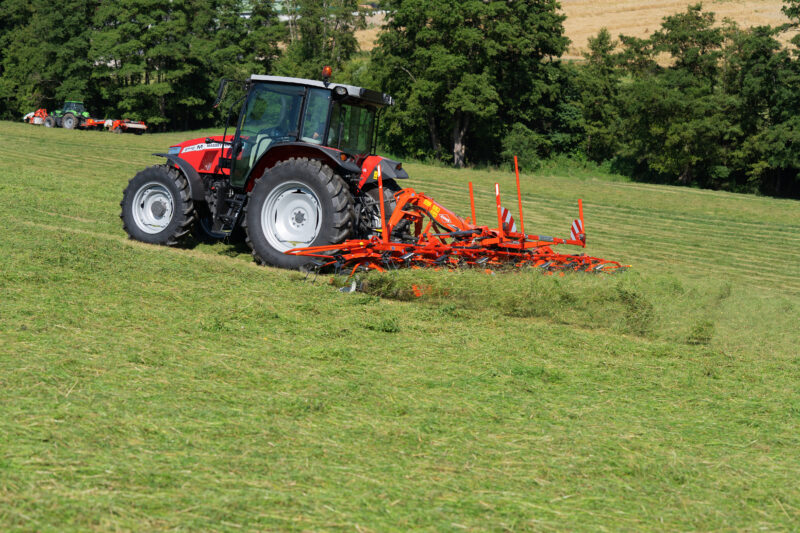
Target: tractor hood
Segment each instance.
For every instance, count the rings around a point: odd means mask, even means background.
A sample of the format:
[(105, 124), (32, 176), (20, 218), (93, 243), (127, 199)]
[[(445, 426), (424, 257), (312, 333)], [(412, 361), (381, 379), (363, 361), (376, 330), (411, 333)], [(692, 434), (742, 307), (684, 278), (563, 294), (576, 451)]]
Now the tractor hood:
[(170, 146), (169, 153), (171, 155), (180, 155), (197, 151), (221, 149), (223, 140), (231, 142), (235, 136), (231, 135), (224, 137), (221, 134), (216, 136), (212, 136), (204, 137), (188, 140), (178, 144)]

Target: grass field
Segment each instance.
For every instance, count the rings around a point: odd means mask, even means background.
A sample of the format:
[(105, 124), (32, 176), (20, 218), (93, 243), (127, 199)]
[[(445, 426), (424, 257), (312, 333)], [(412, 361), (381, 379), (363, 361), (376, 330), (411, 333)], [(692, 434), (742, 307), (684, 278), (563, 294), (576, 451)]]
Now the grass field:
[[(244, 248), (226, 244), (158, 248), (127, 240), (118, 218), (121, 191), (136, 171), (159, 160), (149, 155), (193, 134), (115, 135), (1, 123), (0, 131), (0, 387), (0, 530), (70, 531), (111, 530), (520, 530), (796, 530), (800, 528), (800, 334), (800, 206), (799, 202), (575, 176), (523, 175), (526, 229), (566, 235), (578, 197), (584, 198), (589, 253), (634, 265), (625, 275), (544, 277), (533, 272), (496, 275), (438, 272), (419, 274), (431, 291), (419, 301), (406, 299), (413, 272), (369, 277), (369, 293), (341, 294), (323, 278), (312, 284), (296, 273), (255, 266)], [(507, 199), (513, 198), (513, 175), (501, 171), (454, 170), (408, 164), (411, 186), (466, 214), (468, 180), (476, 183), (479, 222), (492, 220), (491, 185), (498, 180)]]

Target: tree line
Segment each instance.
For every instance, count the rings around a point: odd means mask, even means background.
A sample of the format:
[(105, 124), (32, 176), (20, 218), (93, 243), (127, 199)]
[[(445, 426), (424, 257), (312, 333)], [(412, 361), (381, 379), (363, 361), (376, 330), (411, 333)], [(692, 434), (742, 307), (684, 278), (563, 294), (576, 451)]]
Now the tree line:
[(567, 157), (640, 180), (796, 197), (800, 196), (800, 109), (800, 36), (784, 47), (778, 37), (800, 27), (800, 0), (784, 0), (785, 25), (774, 27), (741, 28), (696, 5), (664, 19), (659, 29), (646, 39), (601, 32), (591, 39), (584, 61), (561, 60), (568, 45), (557, 0), (382, 0), (377, 7), (386, 11), (385, 24), (373, 51), (360, 53), (354, 31), (365, 27), (365, 11), (357, 0), (286, 0), (278, 4), (265, 0), (63, 0), (0, 0), (0, 118), (14, 119), (38, 107), (56, 108), (65, 99), (83, 99), (90, 110), (101, 110), (107, 115), (143, 119), (156, 130), (185, 130), (221, 124), (224, 118), (210, 106), (219, 78), (243, 79), (253, 73), (318, 78), (322, 64), (332, 64), (336, 80), (392, 93), (398, 103), (381, 118), (382, 148), (403, 157), (439, 160), (459, 167), (468, 164), (505, 165), (515, 153), (529, 169), (552, 157)]
[(13, 119), (38, 107), (57, 108), (66, 99), (82, 99), (89, 109), (108, 115), (144, 120), (155, 130), (185, 130), (213, 125), (220, 122), (220, 112), (211, 108), (219, 78), (245, 79), (252, 73), (317, 77), (317, 64), (329, 63), (341, 68), (358, 48), (353, 32), (364, 24), (356, 0), (286, 0), (283, 4), (290, 20), (281, 22), (272, 0), (116, 0), (110, 3), (99, 0), (1, 0), (0, 19), (0, 118)]

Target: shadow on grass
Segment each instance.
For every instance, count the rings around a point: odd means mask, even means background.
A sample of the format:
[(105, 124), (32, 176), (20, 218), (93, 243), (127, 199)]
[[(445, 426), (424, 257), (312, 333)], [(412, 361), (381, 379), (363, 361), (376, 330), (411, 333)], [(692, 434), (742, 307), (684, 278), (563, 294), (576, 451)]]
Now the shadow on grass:
[(237, 257), (241, 255), (250, 255), (251, 251), (245, 240), (244, 236), (235, 235), (221, 240), (210, 241), (212, 240), (198, 238), (194, 236), (181, 242), (176, 248), (192, 250), (202, 245), (212, 245), (214, 248), (214, 252), (220, 255), (228, 257)]

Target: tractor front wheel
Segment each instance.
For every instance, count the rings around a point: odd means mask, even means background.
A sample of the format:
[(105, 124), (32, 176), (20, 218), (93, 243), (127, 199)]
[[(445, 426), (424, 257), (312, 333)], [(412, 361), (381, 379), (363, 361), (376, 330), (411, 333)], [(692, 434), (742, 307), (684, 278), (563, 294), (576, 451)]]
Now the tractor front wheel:
[(52, 115), (48, 115), (44, 120), (44, 126), (48, 128), (52, 128), (56, 126), (56, 119)]
[(182, 173), (176, 169), (165, 165), (159, 165), (146, 168), (138, 173), (130, 181), (123, 193), (123, 198), (120, 203), (123, 226), (130, 238), (151, 244), (174, 245), (190, 231), (194, 218), (194, 207), (189, 191), (188, 182)]
[(247, 240), (256, 262), (284, 268), (297, 269), (308, 263), (308, 258), (289, 255), (283, 253), (291, 249), (334, 244), (342, 242), (351, 234), (353, 222), (353, 199), (344, 180), (333, 172), (331, 168), (316, 160), (290, 158), (267, 170), (255, 184), (249, 196), (243, 224), (246, 230)]
[(74, 114), (70, 113), (66, 113), (62, 118), (61, 122), (64, 129), (74, 129), (78, 126), (79, 120)]

